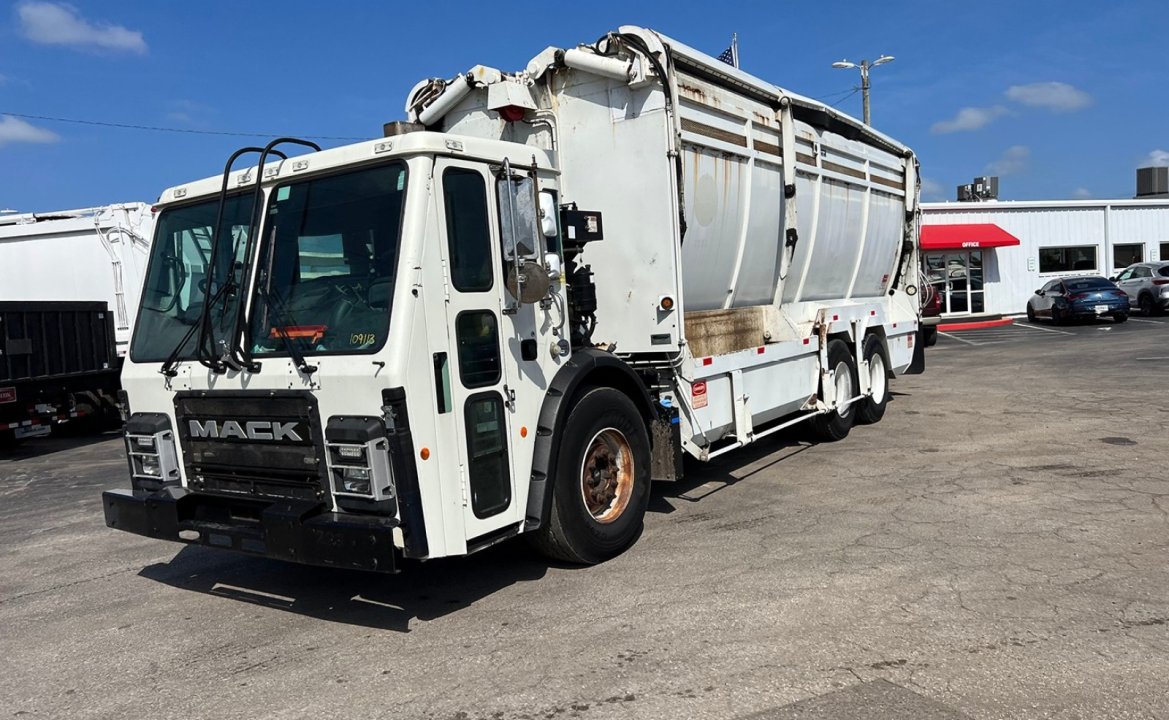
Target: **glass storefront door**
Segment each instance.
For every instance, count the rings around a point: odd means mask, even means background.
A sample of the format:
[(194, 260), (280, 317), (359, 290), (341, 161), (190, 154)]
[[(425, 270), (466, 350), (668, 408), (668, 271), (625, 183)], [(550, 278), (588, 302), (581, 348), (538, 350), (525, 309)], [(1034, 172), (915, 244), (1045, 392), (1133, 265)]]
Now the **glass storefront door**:
[(953, 250), (955, 251), (931, 252), (925, 254), (925, 262), (929, 281), (935, 291), (942, 295), (942, 315), (965, 315), (985, 312), (982, 251), (978, 250)]

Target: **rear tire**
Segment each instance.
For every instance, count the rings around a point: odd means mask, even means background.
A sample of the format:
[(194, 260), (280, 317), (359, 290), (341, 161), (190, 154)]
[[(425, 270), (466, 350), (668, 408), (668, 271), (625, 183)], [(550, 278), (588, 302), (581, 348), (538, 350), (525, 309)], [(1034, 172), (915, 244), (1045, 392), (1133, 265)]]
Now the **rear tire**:
[(1128, 314), (1123, 312), (1119, 313), (1114, 313), (1113, 318), (1114, 323), (1118, 324), (1126, 322), (1128, 319)]
[(885, 413), (889, 398), (888, 365), (884, 352), (883, 345), (878, 336), (870, 334), (866, 338), (863, 344), (863, 357), (869, 364), (871, 396), (859, 401), (856, 405), (856, 422), (863, 424), (872, 424), (880, 421)]
[(1143, 315), (1147, 316), (1151, 316), (1155, 314), (1155, 303), (1154, 303), (1151, 295), (1144, 293), (1139, 296), (1138, 301), (1138, 306)]
[[(827, 354), (829, 367), (835, 372), (838, 402), (842, 394), (847, 394), (844, 400), (858, 395), (857, 371), (855, 363), (846, 343), (838, 339), (833, 339), (828, 343)], [(818, 439), (826, 441), (837, 441), (847, 437), (856, 417), (855, 406), (847, 406), (842, 414), (836, 410), (813, 417), (810, 421), (812, 432)]]
[(1051, 323), (1058, 326), (1064, 324), (1065, 319), (1061, 311), (1057, 307), (1053, 305), (1051, 309)]
[(551, 490), (553, 494), (549, 519), (529, 538), (537, 550), (549, 557), (577, 564), (596, 564), (618, 555), (632, 545), (642, 531), (645, 512), (650, 498), (650, 444), (645, 422), (631, 399), (614, 388), (596, 387), (585, 390), (570, 412), (563, 428)]

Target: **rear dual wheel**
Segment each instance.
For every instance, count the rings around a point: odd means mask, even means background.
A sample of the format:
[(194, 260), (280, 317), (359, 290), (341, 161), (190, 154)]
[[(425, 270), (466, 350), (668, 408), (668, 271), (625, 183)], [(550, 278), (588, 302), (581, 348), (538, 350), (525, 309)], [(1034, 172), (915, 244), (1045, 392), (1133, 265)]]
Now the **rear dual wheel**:
[(871, 395), (857, 403), (857, 414), (856, 421), (863, 424), (872, 424), (880, 421), (885, 413), (889, 397), (889, 381), (888, 365), (885, 355), (883, 344), (877, 336), (869, 334), (863, 344), (863, 357), (868, 362), (869, 384)]
[[(838, 404), (856, 396), (859, 392), (856, 364), (846, 343), (838, 339), (834, 339), (829, 342), (827, 350), (828, 367), (833, 371), (831, 377), (835, 384), (835, 393)], [(856, 418), (855, 405), (849, 405), (814, 417), (810, 420), (810, 427), (819, 440), (836, 441), (846, 438)]]

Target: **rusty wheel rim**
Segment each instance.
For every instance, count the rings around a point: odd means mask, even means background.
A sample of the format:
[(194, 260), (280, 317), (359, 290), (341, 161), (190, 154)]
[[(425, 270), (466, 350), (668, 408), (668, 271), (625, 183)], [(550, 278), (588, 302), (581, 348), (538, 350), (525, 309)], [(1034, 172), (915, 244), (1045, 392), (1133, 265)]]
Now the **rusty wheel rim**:
[(582, 498), (586, 507), (593, 519), (602, 524), (614, 522), (622, 515), (629, 502), (634, 480), (633, 453), (628, 441), (620, 431), (612, 428), (607, 428), (598, 432), (589, 443), (583, 457), (580, 472), (580, 483)]

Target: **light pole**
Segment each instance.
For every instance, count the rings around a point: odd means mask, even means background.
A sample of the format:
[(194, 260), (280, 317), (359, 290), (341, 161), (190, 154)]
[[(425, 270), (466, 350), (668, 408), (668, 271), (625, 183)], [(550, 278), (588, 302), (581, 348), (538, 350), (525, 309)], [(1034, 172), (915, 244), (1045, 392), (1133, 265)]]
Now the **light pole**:
[(887, 55), (882, 55), (873, 61), (863, 60), (858, 64), (845, 60), (832, 63), (832, 67), (840, 69), (846, 69), (859, 68), (861, 76), (861, 87), (863, 98), (863, 116), (865, 125), (871, 125), (870, 110), (870, 87), (869, 72), (871, 68), (893, 61), (895, 57)]

